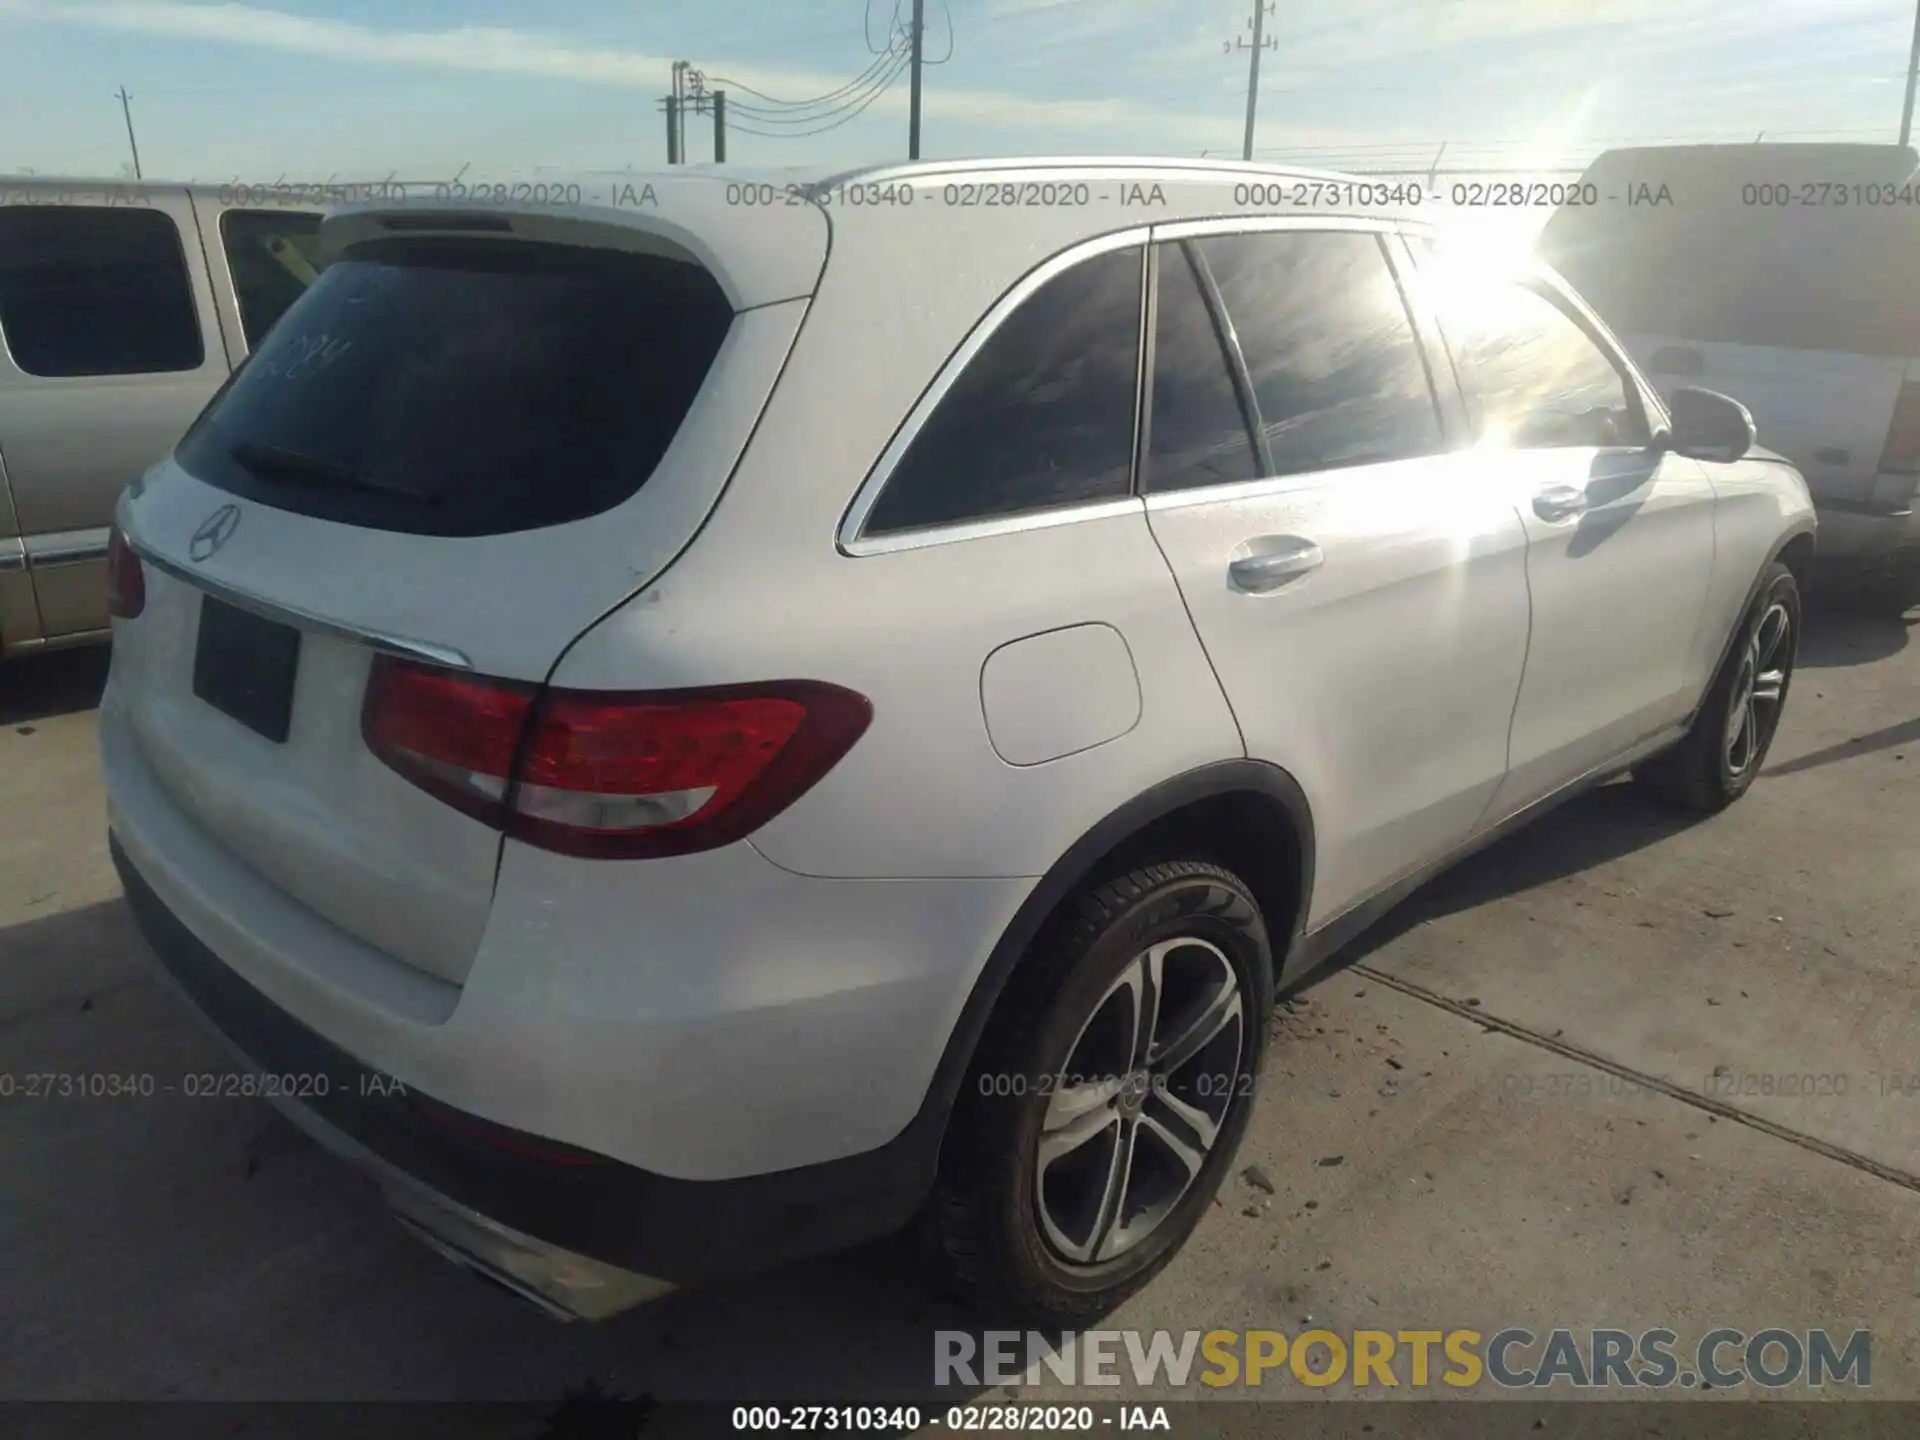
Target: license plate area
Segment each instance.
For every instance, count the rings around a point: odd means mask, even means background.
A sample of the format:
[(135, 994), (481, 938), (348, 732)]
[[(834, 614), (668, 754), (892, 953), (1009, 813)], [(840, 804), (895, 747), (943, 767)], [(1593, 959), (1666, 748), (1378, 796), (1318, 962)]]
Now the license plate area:
[(301, 636), (296, 628), (261, 617), (210, 596), (203, 596), (195, 649), (192, 691), (194, 695), (271, 741), (283, 744), (288, 737)]

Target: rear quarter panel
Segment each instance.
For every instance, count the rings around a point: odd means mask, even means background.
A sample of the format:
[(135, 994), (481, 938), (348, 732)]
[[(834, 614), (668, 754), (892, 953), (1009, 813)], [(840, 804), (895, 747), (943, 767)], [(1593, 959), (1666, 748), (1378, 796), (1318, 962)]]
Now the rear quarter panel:
[[(555, 684), (610, 689), (813, 677), (849, 686), (873, 700), (873, 726), (825, 779), (751, 838), (771, 861), (799, 873), (831, 877), (1038, 876), (1095, 822), (1156, 782), (1198, 765), (1244, 753), (1237, 729), (1138, 504), (1101, 519), (856, 557), (840, 553), (835, 533), (862, 482), (927, 385), (993, 302), (1035, 264), (1102, 228), (1085, 210), (969, 211), (919, 204), (876, 220), (836, 216), (832, 256), (792, 357), (726, 494), (699, 538), (669, 572), (582, 639), (557, 668)], [(1119, 738), (1041, 765), (1011, 766), (994, 751), (982, 713), (981, 674), (989, 655), (1009, 641), (1090, 621), (1119, 630), (1133, 658), (1143, 699), (1139, 723)], [(1149, 218), (1112, 205), (1103, 228), (1118, 231)], [(1035, 703), (1073, 705), (1069, 686)]]

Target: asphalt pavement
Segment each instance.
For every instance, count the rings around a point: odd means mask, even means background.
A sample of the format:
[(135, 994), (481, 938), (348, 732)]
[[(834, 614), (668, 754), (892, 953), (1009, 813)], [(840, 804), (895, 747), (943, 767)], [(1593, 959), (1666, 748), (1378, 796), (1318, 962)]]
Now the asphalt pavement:
[[(1218, 1205), (1169, 1271), (1104, 1324), (1141, 1330), (1670, 1328), (1688, 1341), (1715, 1328), (1872, 1331), (1872, 1396), (1920, 1400), (1920, 750), (1920, 631), (1915, 622), (1815, 614), (1767, 774), (1724, 816), (1692, 822), (1654, 808), (1627, 783), (1604, 787), (1463, 864), (1393, 914), (1282, 1008), (1248, 1143)], [(559, 1325), (426, 1251), (391, 1221), (374, 1191), (255, 1101), (174, 1095), (0, 1100), (0, 1398), (54, 1400), (555, 1400), (584, 1386), (664, 1398), (882, 1400), (936, 1407), (1009, 1392), (933, 1385), (934, 1332), (973, 1323), (906, 1277), (906, 1256), (886, 1243), (733, 1285), (676, 1295), (600, 1326)], [(221, 1052), (145, 968), (106, 853), (93, 712), (106, 657), (81, 652), (0, 667), (0, 1073), (184, 1073), (227, 1068)], [(1076, 1396), (1052, 1381), (1019, 1398)]]

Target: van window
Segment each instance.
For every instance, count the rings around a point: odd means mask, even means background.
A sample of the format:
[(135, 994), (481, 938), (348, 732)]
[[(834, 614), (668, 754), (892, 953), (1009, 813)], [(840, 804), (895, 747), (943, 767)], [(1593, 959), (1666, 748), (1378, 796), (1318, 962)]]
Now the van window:
[(220, 219), (221, 235), (238, 302), (247, 348), (255, 349), (272, 325), (310, 287), (320, 268), (318, 233), (322, 217), (318, 212), (228, 211)]
[(913, 439), (868, 517), (863, 533), (873, 535), (1002, 517), (1126, 496), (1130, 490), (1144, 248), (1135, 246), (1094, 256), (1049, 279), (995, 329)]
[(422, 238), (357, 246), (334, 261), (232, 377), (177, 449), (178, 463), (207, 482), (281, 508), (369, 528), (448, 536), (497, 534), (563, 523), (606, 511), (634, 494), (653, 473), (702, 387), (732, 322), (732, 312), (715, 277), (699, 265), (658, 255), (497, 240)]
[(1259, 418), (1276, 475), (1349, 467), (1438, 453), (1444, 446), (1439, 414), (1409, 315), (1379, 243), (1370, 232), (1290, 231), (1226, 235), (1199, 240), (1194, 247), (1215, 281), (1246, 360)]
[(50, 205), (0, 207), (0, 334), (16, 364), (28, 374), (45, 377), (108, 376), (192, 371), (201, 368), (205, 355), (184, 249), (174, 220), (162, 211), (135, 208)]

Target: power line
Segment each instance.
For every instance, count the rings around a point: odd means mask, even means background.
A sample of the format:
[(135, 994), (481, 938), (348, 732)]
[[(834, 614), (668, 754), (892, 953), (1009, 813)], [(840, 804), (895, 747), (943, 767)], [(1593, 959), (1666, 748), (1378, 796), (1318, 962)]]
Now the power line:
[[(746, 113), (748, 121), (752, 124), (790, 126), (812, 126), (852, 109), (863, 108), (878, 91), (890, 83), (890, 76), (877, 71), (870, 82), (860, 90), (849, 94), (833, 106), (801, 114), (784, 116), (779, 113), (760, 110), (746, 112), (744, 106), (732, 105), (729, 109)], [(895, 57), (895, 73), (906, 57)]]
[(885, 47), (876, 47), (873, 42), (871, 26), (872, 0), (866, 0), (863, 18), (863, 37), (871, 54), (884, 55), (893, 52), (904, 31), (900, 14), (900, 0), (894, 0), (893, 9), (888, 28), (888, 41)]
[(923, 64), (929, 67), (947, 64), (953, 57), (955, 45), (954, 30), (951, 13), (946, 0), (941, 0), (942, 13), (946, 23), (947, 41), (947, 53), (938, 59), (923, 59)]
[[(823, 95), (806, 100), (789, 100), (767, 94), (734, 78), (716, 74), (711, 79), (732, 89), (743, 90), (787, 111), (802, 111), (814, 108), (836, 100), (866, 83), (891, 60), (898, 57), (899, 51), (887, 51), (881, 53), (863, 72), (852, 80)], [(731, 108), (740, 112), (773, 115), (781, 112), (735, 101)]]
[(907, 67), (910, 59), (903, 56), (898, 58), (892, 67), (879, 82), (872, 86), (860, 102), (837, 119), (811, 130), (764, 131), (729, 121), (728, 128), (738, 133), (756, 136), (761, 138), (794, 139), (823, 134), (849, 122), (870, 107), (892, 84)]

